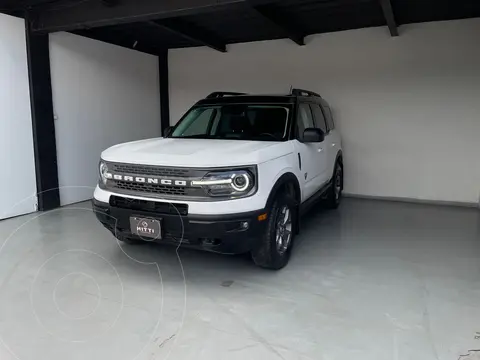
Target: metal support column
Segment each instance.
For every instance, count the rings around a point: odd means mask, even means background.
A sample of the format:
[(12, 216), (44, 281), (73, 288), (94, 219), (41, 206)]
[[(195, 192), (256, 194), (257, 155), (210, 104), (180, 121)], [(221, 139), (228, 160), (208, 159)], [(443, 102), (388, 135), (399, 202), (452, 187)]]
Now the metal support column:
[(50, 210), (60, 206), (60, 199), (59, 192), (55, 130), (52, 95), (49, 50), (49, 39), (48, 34), (31, 33), (31, 23), (27, 16), (25, 21), (26, 25), (26, 37), (29, 80), (33, 135), (38, 203), (38, 210), (43, 211)]
[(160, 88), (161, 126), (162, 134), (164, 134), (164, 130), (170, 125), (169, 98), (169, 89), (168, 50), (165, 50), (160, 53), (158, 57), (159, 67), (159, 90)]

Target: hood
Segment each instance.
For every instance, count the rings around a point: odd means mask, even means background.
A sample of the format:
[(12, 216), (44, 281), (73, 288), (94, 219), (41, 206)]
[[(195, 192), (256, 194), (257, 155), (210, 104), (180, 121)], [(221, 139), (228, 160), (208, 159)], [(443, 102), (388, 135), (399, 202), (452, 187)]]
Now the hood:
[(288, 142), (250, 141), (235, 140), (155, 138), (116, 145), (104, 151), (101, 156), (103, 160), (107, 161), (124, 163), (160, 165), (165, 166), (202, 167), (216, 167), (259, 164), (266, 161), (286, 155), (292, 152), (292, 145)]

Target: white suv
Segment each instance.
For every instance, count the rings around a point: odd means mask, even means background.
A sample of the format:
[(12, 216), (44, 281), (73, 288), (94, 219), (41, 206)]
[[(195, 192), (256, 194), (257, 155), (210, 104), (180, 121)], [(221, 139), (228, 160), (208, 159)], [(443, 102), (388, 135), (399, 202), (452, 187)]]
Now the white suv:
[(147, 241), (164, 242), (211, 251), (234, 254), (250, 252), (255, 263), (265, 268), (280, 269), (287, 264), (299, 225), (300, 215), (321, 198), (329, 207), (336, 208), (339, 204), (343, 187), (343, 162), (340, 136), (335, 127), (329, 106), (317, 93), (293, 88), (291, 94), (282, 96), (248, 95), (236, 93), (216, 92), (195, 104), (173, 128), (167, 128), (165, 137), (138, 141), (113, 146), (101, 154), (99, 183), (94, 193), (93, 206), (98, 219), (117, 239), (129, 243), (141, 243)]

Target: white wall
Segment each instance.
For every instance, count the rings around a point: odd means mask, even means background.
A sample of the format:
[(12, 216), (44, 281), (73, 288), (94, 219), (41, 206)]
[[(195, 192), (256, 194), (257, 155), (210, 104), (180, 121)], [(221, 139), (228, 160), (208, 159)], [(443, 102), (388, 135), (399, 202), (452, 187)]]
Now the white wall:
[(170, 52), (170, 81), (171, 123), (175, 122), (195, 101), (216, 90), (225, 90), (264, 93), (286, 93), (291, 85), (316, 91), (332, 104), (337, 123), (343, 134), (346, 172), (346, 193), (387, 197), (400, 197), (430, 200), (478, 203), (480, 189), (480, 19), (407, 25), (400, 28), (401, 37), (391, 38), (386, 27), (332, 33), (308, 37), (306, 46), (300, 47), (287, 40), (230, 45), (227, 53), (219, 53), (207, 48), (179, 49)]
[(161, 136), (160, 115), (158, 63), (157, 57), (68, 33), (57, 33), (50, 36), (50, 52), (54, 110), (57, 118), (55, 122), (61, 203), (68, 204), (91, 198), (98, 176), (98, 163), (101, 151), (115, 144), (145, 138)]
[(36, 184), (30, 101), (26, 49), (25, 27), (24, 20), (0, 14), (0, 170), (0, 219), (35, 211), (36, 207)]

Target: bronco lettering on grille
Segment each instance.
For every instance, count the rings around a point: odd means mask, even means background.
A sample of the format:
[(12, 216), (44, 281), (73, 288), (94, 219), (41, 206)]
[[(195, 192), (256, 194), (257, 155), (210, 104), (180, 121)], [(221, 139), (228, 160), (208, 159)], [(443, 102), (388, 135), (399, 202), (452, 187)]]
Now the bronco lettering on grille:
[(161, 178), (153, 177), (144, 177), (116, 174), (108, 173), (104, 175), (108, 179), (112, 179), (119, 181), (121, 181), (137, 183), (158, 184), (170, 186), (176, 186), (185, 187), (190, 185), (190, 181), (170, 179)]

